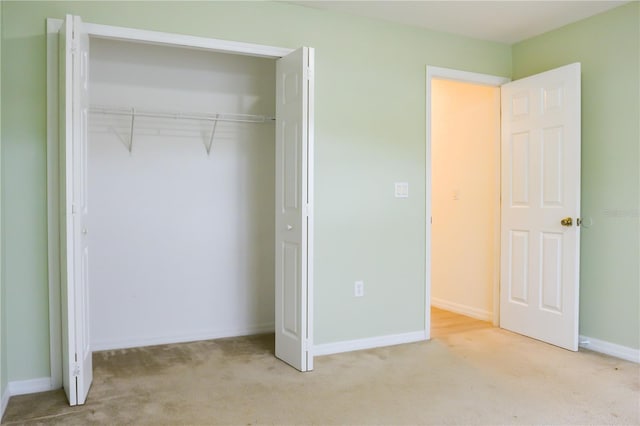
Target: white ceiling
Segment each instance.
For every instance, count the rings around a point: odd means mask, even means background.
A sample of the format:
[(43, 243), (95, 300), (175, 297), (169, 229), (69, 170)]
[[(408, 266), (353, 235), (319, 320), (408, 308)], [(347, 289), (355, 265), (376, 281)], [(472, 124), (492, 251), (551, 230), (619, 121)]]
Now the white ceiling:
[(445, 1), (404, 1), (400, 0), (390, 1), (343, 1), (296, 1), (292, 2), (303, 6), (340, 12), (371, 18), (379, 19), (487, 40), (512, 44), (616, 7), (630, 1), (594, 0), (577, 0), (531, 1), (527, 0), (507, 1), (486, 1), (482, 0), (468, 1), (449, 0)]

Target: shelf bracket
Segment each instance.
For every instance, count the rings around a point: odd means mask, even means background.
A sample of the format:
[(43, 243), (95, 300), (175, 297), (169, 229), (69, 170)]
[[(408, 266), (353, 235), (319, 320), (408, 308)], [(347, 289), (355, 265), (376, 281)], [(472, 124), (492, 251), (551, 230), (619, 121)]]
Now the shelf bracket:
[(209, 156), (212, 148), (213, 142), (213, 141), (217, 126), (219, 117), (220, 114), (216, 114), (212, 128), (211, 135), (208, 144), (205, 145), (206, 151)]
[(134, 135), (135, 117), (136, 115), (135, 108), (131, 108), (131, 124), (130, 131), (129, 144), (128, 149), (130, 154), (132, 153), (133, 139)]

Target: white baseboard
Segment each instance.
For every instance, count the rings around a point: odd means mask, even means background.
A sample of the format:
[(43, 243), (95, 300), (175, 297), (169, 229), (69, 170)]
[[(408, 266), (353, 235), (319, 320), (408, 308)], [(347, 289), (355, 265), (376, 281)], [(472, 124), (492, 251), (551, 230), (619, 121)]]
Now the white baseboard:
[(132, 348), (159, 345), (190, 342), (215, 339), (252, 335), (256, 334), (273, 333), (275, 329), (275, 323), (267, 323), (241, 328), (221, 330), (214, 330), (203, 332), (188, 334), (148, 337), (95, 341), (91, 343), (91, 351), (97, 351)]
[(2, 394), (0, 398), (0, 422), (1, 422), (6, 409), (9, 402), (10, 396), (8, 384), (5, 390)]
[(48, 391), (56, 389), (52, 385), (52, 379), (48, 377), (19, 381), (15, 381), (9, 382), (8, 387), (8, 392), (10, 396), (14, 396)]
[(324, 344), (313, 345), (313, 355), (316, 356), (326, 355), (375, 348), (427, 340), (427, 336), (425, 331), (416, 331), (407, 333), (368, 338)]
[(454, 302), (448, 301), (443, 299), (432, 297), (431, 300), (431, 305), (437, 308), (449, 311), (474, 318), (481, 320), (488, 321), (493, 321), (493, 313), (485, 310), (472, 307)]
[(586, 336), (580, 335), (579, 338), (579, 346), (583, 348), (608, 355), (637, 363), (640, 363), (640, 349), (636, 349), (616, 344), (609, 342)]

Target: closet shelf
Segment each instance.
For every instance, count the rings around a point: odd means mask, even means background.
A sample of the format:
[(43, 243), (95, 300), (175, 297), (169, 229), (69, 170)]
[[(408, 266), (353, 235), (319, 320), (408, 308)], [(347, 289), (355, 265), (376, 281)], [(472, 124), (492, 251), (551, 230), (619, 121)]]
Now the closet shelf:
[(90, 114), (97, 114), (130, 118), (129, 133), (128, 143), (124, 141), (123, 137), (116, 132), (116, 133), (125, 143), (130, 153), (132, 152), (136, 117), (176, 120), (185, 120), (211, 122), (211, 133), (208, 141), (204, 141), (206, 152), (210, 154), (218, 122), (253, 123), (271, 123), (276, 121), (275, 117), (261, 115), (222, 113), (180, 112), (140, 109), (94, 105), (89, 108)]

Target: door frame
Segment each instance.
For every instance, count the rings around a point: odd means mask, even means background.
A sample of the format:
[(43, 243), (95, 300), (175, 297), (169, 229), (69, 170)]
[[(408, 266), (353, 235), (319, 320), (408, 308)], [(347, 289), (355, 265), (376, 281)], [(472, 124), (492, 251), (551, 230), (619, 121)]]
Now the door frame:
[[(500, 88), (504, 84), (510, 82), (510, 78), (492, 75), (464, 71), (427, 65), (426, 70), (426, 161), (425, 185), (426, 193), (425, 199), (426, 209), (426, 233), (425, 237), (426, 245), (425, 252), (426, 256), (425, 265), (425, 330), (428, 340), (431, 336), (431, 283), (432, 225), (432, 140), (431, 136), (432, 100), (432, 80), (435, 78)], [(499, 326), (500, 286), (500, 202), (498, 198), (497, 203), (497, 222), (494, 238), (498, 252), (494, 261), (493, 304), (493, 326)], [(500, 137), (498, 142), (498, 166), (500, 163)], [(498, 187), (498, 194), (500, 194), (500, 179), (495, 183)], [(497, 173), (500, 174), (500, 168)]]
[[(61, 307), (61, 273), (60, 230), (60, 196), (58, 110), (58, 82), (59, 77), (58, 34), (63, 24), (62, 19), (48, 18), (46, 31), (47, 51), (47, 187), (47, 226), (49, 313), (51, 390), (61, 388), (63, 373)], [(291, 53), (294, 49), (210, 38), (89, 23), (84, 23), (84, 27), (90, 37), (160, 45), (182, 48), (206, 50), (213, 52), (235, 54), (267, 58), (278, 59)], [(307, 213), (309, 220), (307, 258), (309, 273), (307, 277), (306, 306), (313, 306), (313, 205), (310, 201)], [(308, 183), (309, 199), (313, 201), (313, 120), (310, 120), (309, 126)], [(310, 348), (313, 344), (313, 311), (309, 308), (307, 321), (308, 343)], [(314, 94), (312, 89), (309, 94), (310, 116), (314, 100)], [(311, 350), (309, 356), (313, 357)]]

